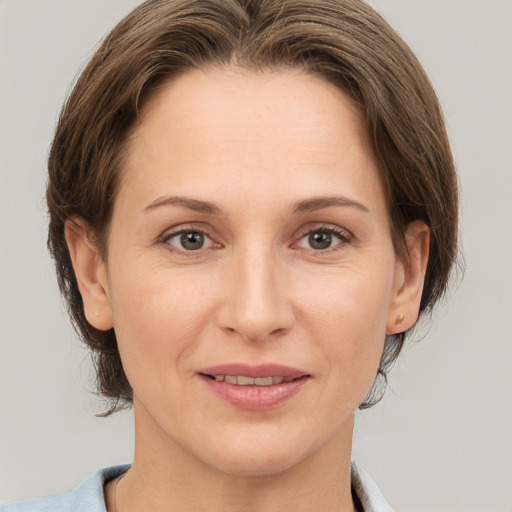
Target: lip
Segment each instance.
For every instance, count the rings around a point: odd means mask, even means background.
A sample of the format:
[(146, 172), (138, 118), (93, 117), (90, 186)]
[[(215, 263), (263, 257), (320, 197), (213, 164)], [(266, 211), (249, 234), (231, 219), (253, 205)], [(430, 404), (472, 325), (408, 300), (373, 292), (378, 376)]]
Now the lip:
[(295, 368), (272, 363), (256, 365), (249, 365), (241, 363), (232, 363), (200, 369), (199, 373), (207, 375), (238, 375), (257, 378), (272, 376), (280, 376), (292, 378), (298, 378), (309, 374), (308, 372)]
[[(286, 402), (299, 393), (303, 389), (310, 379), (311, 375), (299, 369), (276, 364), (264, 364), (255, 366), (236, 363), (215, 366), (201, 369), (198, 374), (209, 390), (224, 401), (237, 408), (256, 411), (272, 409)], [(231, 375), (259, 378), (271, 376), (280, 376), (293, 379), (292, 381), (266, 386), (242, 386), (223, 381), (217, 381), (208, 376)]]

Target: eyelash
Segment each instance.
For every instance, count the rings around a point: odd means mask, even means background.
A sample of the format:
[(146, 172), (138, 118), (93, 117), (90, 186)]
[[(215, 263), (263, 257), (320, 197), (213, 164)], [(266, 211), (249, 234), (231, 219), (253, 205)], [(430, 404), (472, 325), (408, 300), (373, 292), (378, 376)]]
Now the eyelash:
[[(221, 244), (215, 243), (209, 231), (203, 227), (197, 227), (192, 226), (188, 227), (181, 227), (177, 231), (168, 232), (159, 237), (159, 242), (170, 252), (190, 257), (199, 255), (201, 251), (209, 250), (213, 248), (221, 247)], [(204, 236), (212, 242), (212, 246), (195, 250), (181, 250), (170, 244), (170, 240), (175, 237), (187, 233), (197, 233)]]
[(304, 230), (296, 239), (295, 244), (303, 240), (307, 237), (314, 233), (319, 233), (332, 235), (338, 238), (339, 242), (333, 246), (325, 249), (316, 249), (310, 248), (307, 250), (313, 251), (315, 255), (324, 255), (342, 249), (346, 245), (353, 241), (353, 235), (347, 231), (338, 227), (330, 225), (320, 225), (320, 226)]
[[(168, 232), (159, 237), (159, 242), (164, 245), (169, 252), (176, 253), (187, 256), (197, 256), (202, 251), (223, 247), (221, 243), (215, 243), (209, 231), (203, 227), (192, 227), (182, 227), (176, 231)], [(320, 233), (329, 235), (333, 235), (340, 241), (332, 247), (324, 249), (315, 249), (311, 248), (303, 250), (313, 251), (314, 255), (320, 255), (339, 250), (344, 246), (352, 242), (354, 236), (345, 230), (335, 226), (329, 225), (322, 225), (317, 227), (305, 230), (297, 237), (291, 245), (295, 245), (309, 236), (314, 233)], [(181, 250), (176, 248), (170, 244), (170, 240), (175, 237), (188, 233), (197, 233), (203, 235), (211, 241), (212, 246), (204, 248), (202, 247), (196, 250)]]

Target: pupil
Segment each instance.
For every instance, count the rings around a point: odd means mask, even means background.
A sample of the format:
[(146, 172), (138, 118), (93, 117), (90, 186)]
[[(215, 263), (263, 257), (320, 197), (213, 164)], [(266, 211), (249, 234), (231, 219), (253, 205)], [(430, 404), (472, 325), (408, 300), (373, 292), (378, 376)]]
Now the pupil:
[(186, 232), (181, 235), (180, 241), (183, 247), (188, 250), (196, 250), (202, 248), (204, 241), (204, 234), (197, 232)]
[(315, 232), (309, 235), (309, 242), (311, 247), (315, 249), (326, 249), (330, 247), (332, 241), (332, 237), (330, 233)]

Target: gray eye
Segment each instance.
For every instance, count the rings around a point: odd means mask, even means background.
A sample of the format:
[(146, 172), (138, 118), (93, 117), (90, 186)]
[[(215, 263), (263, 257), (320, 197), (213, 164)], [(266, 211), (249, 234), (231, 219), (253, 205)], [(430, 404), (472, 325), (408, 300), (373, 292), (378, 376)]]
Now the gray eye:
[(180, 243), (183, 248), (187, 250), (197, 250), (202, 248), (205, 241), (205, 237), (203, 233), (197, 232), (183, 232), (180, 236)]
[(206, 248), (212, 245), (212, 242), (206, 234), (200, 231), (189, 230), (185, 230), (174, 234), (167, 239), (166, 242), (177, 249), (183, 251), (195, 251)]
[(327, 249), (331, 247), (332, 241), (332, 233), (319, 231), (309, 233), (308, 240), (310, 247), (316, 250), (320, 250)]

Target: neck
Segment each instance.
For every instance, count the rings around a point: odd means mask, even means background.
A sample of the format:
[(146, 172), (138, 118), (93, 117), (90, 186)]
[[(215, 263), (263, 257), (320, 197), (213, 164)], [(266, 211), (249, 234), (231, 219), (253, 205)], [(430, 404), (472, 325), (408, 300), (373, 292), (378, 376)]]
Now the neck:
[(353, 422), (351, 418), (344, 430), (336, 434), (321, 447), (289, 467), (252, 474), (239, 474), (223, 471), (200, 460), (171, 439), (152, 422), (139, 421), (142, 415), (136, 407), (136, 444), (133, 465), (117, 488), (117, 512), (136, 512), (147, 510), (157, 512), (171, 510), (182, 512), (260, 512), (279, 512), (283, 510), (327, 512), (354, 512), (350, 479), (351, 446)]

